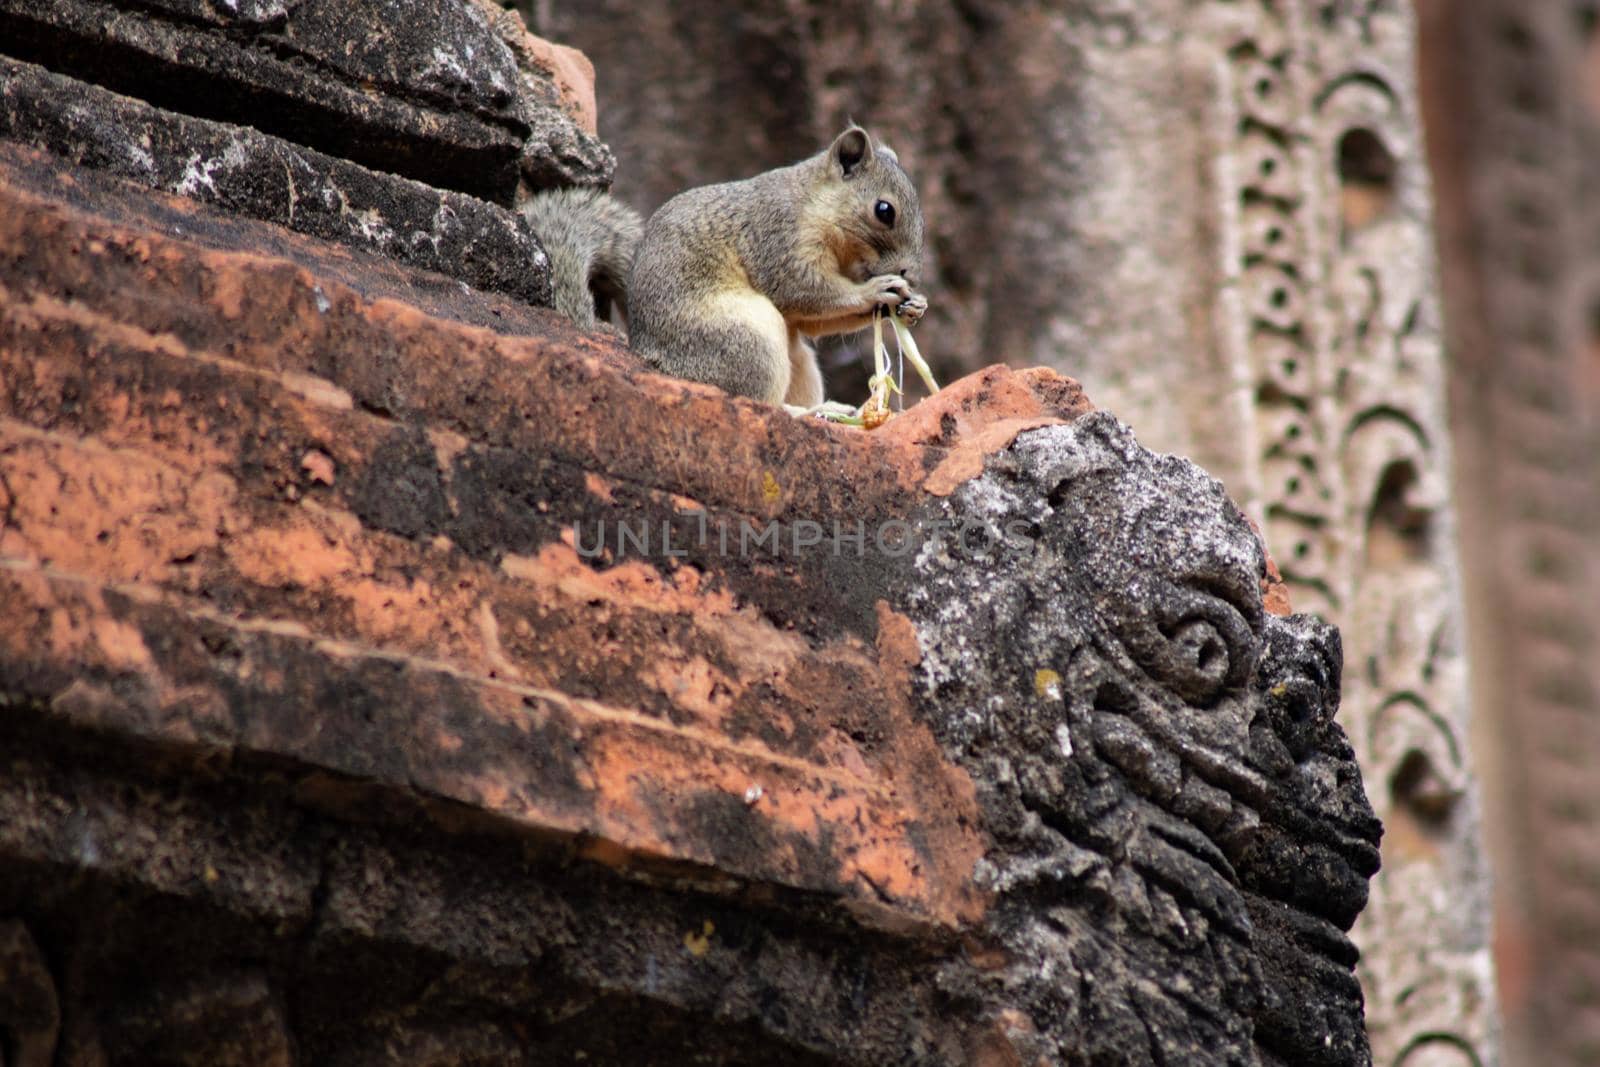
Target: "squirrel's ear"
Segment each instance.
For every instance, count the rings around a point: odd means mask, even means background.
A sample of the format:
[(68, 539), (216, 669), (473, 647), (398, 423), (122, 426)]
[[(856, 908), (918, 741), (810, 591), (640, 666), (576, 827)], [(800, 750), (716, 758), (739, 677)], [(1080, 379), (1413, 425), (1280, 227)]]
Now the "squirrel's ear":
[(851, 126), (837, 137), (830, 149), (830, 155), (838, 166), (843, 177), (849, 178), (864, 164), (871, 159), (873, 151), (870, 138), (864, 129), (858, 126)]

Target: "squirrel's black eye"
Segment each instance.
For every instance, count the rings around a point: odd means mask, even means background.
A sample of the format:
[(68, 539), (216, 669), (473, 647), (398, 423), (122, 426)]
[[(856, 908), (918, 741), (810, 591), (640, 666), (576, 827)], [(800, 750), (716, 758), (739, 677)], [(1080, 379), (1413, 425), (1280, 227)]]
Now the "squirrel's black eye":
[(892, 228), (895, 222), (896, 212), (894, 206), (886, 200), (878, 200), (874, 206), (875, 217), (886, 226)]

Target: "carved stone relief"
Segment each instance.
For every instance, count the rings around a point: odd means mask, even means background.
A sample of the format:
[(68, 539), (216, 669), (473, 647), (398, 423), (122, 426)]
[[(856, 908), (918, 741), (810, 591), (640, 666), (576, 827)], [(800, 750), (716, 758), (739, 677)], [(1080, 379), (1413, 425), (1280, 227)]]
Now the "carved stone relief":
[[(1023, 1062), (1326, 1065), (1370, 1063), (1347, 928), (1367, 900), (1366, 881), (1377, 864), (1378, 823), (1354, 783), (1361, 778), (1351, 745), (1336, 720), (1342, 657), (1338, 630), (1311, 616), (1265, 615), (1258, 594), (1265, 564), (1257, 536), (1219, 483), (1188, 461), (1147, 452), (1106, 412), (1028, 434), (949, 500), (951, 520), (982, 518), (989, 535), (951, 537), (921, 550), (909, 602), (923, 652), (917, 682), (945, 751), (969, 768), (998, 842), (979, 866), (978, 882), (997, 897), (989, 926), (1010, 962), (986, 982), (1025, 1006), (1038, 1031), (1009, 1035)], [(1030, 552), (995, 551), (1016, 528), (1035, 532)], [(1112, 945), (1137, 961), (1125, 967)]]
[(1339, 623), (1346, 638), (1345, 720), (1387, 829), (1383, 871), (1374, 883), (1372, 904), (1356, 927), (1375, 1060), (1380, 1063), (1489, 1063), (1497, 1060), (1485, 877), (1479, 847), (1479, 816), (1466, 757), (1467, 699), (1429, 194), (1413, 76), (1412, 18), (1406, 4), (1377, 1), (1312, 5), (1216, 4), (1229, 105), (1219, 112), (1218, 129), (1237, 131), (1218, 204), (1238, 238), (1223, 241), (1240, 295), (1218, 301), (1255, 385), (1256, 454), (1250, 472), (1271, 544), (1298, 609), (1315, 611)]

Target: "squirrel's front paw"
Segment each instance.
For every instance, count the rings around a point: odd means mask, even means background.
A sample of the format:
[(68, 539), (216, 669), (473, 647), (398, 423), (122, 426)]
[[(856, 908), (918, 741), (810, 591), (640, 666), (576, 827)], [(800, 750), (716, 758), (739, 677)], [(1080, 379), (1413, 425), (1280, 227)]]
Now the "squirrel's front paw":
[(881, 275), (873, 278), (866, 283), (866, 287), (873, 292), (872, 301), (874, 305), (890, 308), (896, 316), (909, 326), (917, 323), (929, 307), (926, 296), (913, 290), (908, 282), (900, 275)]
[(898, 275), (881, 275), (869, 279), (863, 286), (869, 293), (869, 299), (873, 305), (894, 308), (900, 306), (915, 295), (904, 278)]
[(928, 300), (924, 294), (913, 292), (894, 308), (894, 314), (908, 325), (915, 325), (928, 309)]

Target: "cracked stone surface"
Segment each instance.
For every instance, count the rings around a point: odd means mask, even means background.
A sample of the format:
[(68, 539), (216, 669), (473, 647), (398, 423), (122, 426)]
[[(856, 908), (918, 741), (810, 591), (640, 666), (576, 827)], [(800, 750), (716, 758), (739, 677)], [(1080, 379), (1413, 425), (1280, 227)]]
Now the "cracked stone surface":
[(199, 0), (161, 0), (137, 5), (108, 0), (5, 0), (0, 5), (0, 36), (6, 54), (165, 108), (218, 122), (249, 126), (312, 150), (510, 206), (520, 180), (541, 187), (557, 184), (607, 184), (613, 164), (609, 152), (585, 126), (564, 75), (515, 19), (490, 5), (449, 0), (252, 0), (225, 4)]
[(478, 289), (510, 295), (530, 304), (548, 305), (550, 298), (549, 263), (535, 236), (520, 215), (469, 196), (381, 173), (249, 128), (182, 115), (0, 55), (0, 136), (124, 179), (415, 267), (447, 276)]

